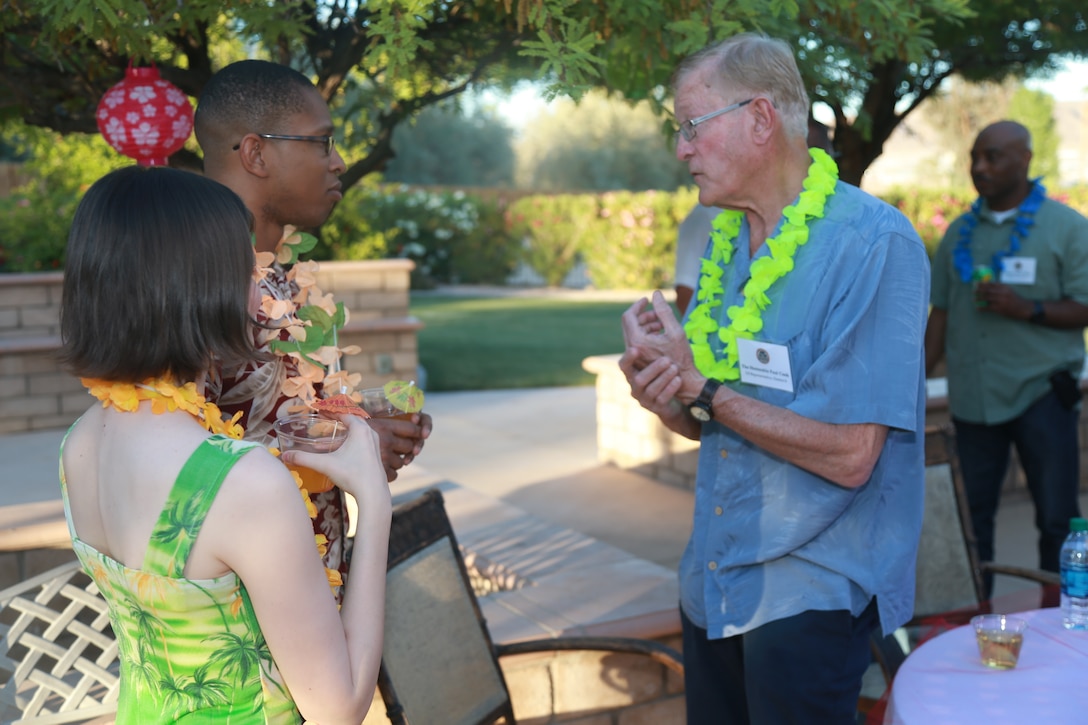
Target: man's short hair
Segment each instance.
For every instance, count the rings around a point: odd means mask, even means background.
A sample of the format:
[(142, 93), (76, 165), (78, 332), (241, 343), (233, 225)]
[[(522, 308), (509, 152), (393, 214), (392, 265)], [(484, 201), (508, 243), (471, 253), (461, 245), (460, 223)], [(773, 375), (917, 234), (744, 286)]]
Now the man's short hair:
[(198, 142), (205, 153), (225, 153), (247, 133), (289, 133), (286, 124), (287, 120), (304, 110), (308, 93), (316, 93), (316, 88), (308, 78), (292, 68), (264, 60), (244, 60), (230, 64), (217, 72), (208, 80), (199, 97), (194, 119), (194, 128)]
[(112, 171), (91, 186), (77, 207), (70, 231), (61, 305), (61, 359), (77, 376), (131, 382), (168, 375), (178, 382), (193, 381), (216, 363), (235, 364), (256, 358), (254, 330), (248, 308), (254, 266), (249, 213), (240, 198), (226, 186), (191, 172), (161, 167), (133, 166)]
[(682, 61), (673, 75), (672, 87), (674, 92), (690, 73), (709, 64), (713, 67), (718, 85), (722, 90), (745, 89), (755, 94), (764, 94), (771, 99), (782, 118), (785, 129), (791, 136), (806, 137), (808, 129), (809, 100), (792, 50), (786, 42), (760, 34), (742, 33), (703, 48)]

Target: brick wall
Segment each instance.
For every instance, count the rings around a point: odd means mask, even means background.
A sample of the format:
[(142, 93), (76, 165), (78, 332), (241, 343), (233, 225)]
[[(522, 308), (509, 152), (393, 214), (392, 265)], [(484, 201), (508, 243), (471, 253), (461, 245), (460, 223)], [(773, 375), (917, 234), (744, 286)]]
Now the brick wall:
[[(76, 379), (62, 370), (53, 357), (59, 346), (59, 310), (62, 276), (60, 272), (25, 274), (0, 274), (0, 434), (65, 427), (89, 406), (91, 399)], [(416, 334), (423, 324), (409, 315), (409, 277), (413, 264), (410, 260), (383, 260), (364, 262), (334, 262), (322, 263), (317, 286), (344, 302), (349, 311), (349, 321), (341, 335), (340, 345), (359, 345), (363, 352), (344, 359), (344, 369), (362, 374), (364, 387), (377, 386), (391, 379), (414, 379), (417, 374), (418, 358)]]
[[(500, 659), (518, 725), (659, 725), (685, 722), (683, 677), (645, 656), (586, 651), (518, 655)], [(363, 725), (389, 725), (384, 704), (377, 692)], [(682, 647), (679, 636), (658, 640), (678, 650)]]
[[(643, 409), (631, 396), (630, 388), (618, 366), (619, 355), (592, 356), (583, 361), (583, 368), (596, 375), (596, 402), (598, 457), (600, 461), (635, 471), (659, 481), (693, 491), (697, 464), (698, 444), (667, 429), (656, 416)], [(927, 402), (926, 424), (943, 424), (949, 421), (946, 398), (934, 395)], [(1005, 490), (1027, 491), (1023, 476), (1013, 451), (1013, 458), (1005, 485)], [(1080, 425), (1081, 461), (1088, 461), (1088, 418), (1082, 413)], [(1088, 492), (1088, 466), (1081, 465), (1081, 489)], [(1082, 379), (1082, 389), (1088, 390), (1088, 381)]]

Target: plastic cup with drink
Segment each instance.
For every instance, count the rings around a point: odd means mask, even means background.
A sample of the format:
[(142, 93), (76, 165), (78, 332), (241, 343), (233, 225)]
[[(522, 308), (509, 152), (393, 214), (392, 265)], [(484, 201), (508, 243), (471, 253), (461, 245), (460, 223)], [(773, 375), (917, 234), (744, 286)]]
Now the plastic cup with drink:
[(999, 669), (1010, 669), (1016, 666), (1020, 653), (1027, 624), (1024, 619), (1000, 614), (989, 614), (972, 617), (971, 623), (975, 631), (981, 660), (986, 666)]
[(362, 408), (373, 418), (389, 417), (406, 420), (410, 420), (412, 416), (422, 410), (424, 397), (422, 390), (415, 386), (414, 381), (392, 381), (381, 387), (365, 389), (360, 391)]
[[(296, 450), (314, 453), (325, 453), (337, 450), (343, 443), (346, 438), (348, 430), (346, 424), (338, 420), (326, 418), (314, 413), (299, 413), (278, 419), (274, 425), (280, 451)], [(295, 464), (287, 464), (288, 468), (298, 473), (302, 480), (303, 488), (310, 493), (319, 493), (330, 490), (333, 484), (326, 475), (308, 467)]]

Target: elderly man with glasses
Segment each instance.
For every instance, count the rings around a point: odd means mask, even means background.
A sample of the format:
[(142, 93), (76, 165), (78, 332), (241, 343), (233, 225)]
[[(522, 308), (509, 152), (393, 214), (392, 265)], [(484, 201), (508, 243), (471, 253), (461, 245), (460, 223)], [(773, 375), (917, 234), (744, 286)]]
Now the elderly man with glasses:
[[(237, 192), (253, 215), (254, 244), (257, 252), (279, 251), (292, 228), (315, 229), (323, 224), (342, 197), (340, 177), (346, 165), (335, 146), (333, 124), (327, 105), (311, 81), (293, 69), (268, 61), (246, 60), (230, 64), (214, 74), (201, 93), (193, 123), (204, 155), (204, 174)], [(221, 370), (208, 380), (208, 396), (228, 415), (241, 411), (247, 438), (271, 444), (274, 440), (271, 425), (300, 401), (291, 382), (303, 375), (295, 358), (269, 352), (266, 360), (251, 362), (239, 369)], [(418, 456), (432, 428), (430, 416), (418, 413), (410, 420), (375, 418), (367, 420), (379, 435), (383, 463), (388, 480), (396, 479), (397, 471)], [(350, 551), (346, 502), (340, 489), (310, 495), (317, 510), (314, 533), (327, 537), (325, 565), (347, 576)], [(267, 301), (290, 301), (298, 295), (300, 287), (278, 260), (259, 281), (259, 290)], [(282, 320), (271, 319), (264, 305), (257, 313), (258, 322), (282, 328)], [(314, 383), (315, 394), (323, 395), (321, 381)], [(283, 329), (278, 338), (287, 341), (290, 333)]]
[(660, 293), (638, 301), (622, 317), (626, 348), (620, 363), (636, 399), (671, 429), (700, 442), (693, 531), (679, 567), (688, 722), (693, 725), (732, 723), (854, 723), (862, 677), (869, 663), (869, 634), (877, 627), (888, 634), (909, 619), (913, 608), (914, 566), (923, 514), (924, 335), (929, 273), (925, 247), (907, 219), (894, 208), (838, 180), (836, 164), (822, 149), (806, 147), (809, 101), (789, 45), (762, 35), (738, 35), (686, 58), (674, 75), (677, 156), (688, 164), (703, 205), (719, 207), (693, 305), (680, 324)]

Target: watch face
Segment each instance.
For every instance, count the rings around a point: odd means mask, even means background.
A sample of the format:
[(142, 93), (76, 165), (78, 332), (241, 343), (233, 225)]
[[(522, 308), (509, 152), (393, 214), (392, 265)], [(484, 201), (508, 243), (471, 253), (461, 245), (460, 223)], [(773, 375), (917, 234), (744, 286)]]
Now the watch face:
[(708, 422), (711, 418), (710, 413), (703, 408), (697, 405), (692, 405), (689, 409), (690, 414), (697, 420), (701, 422)]

